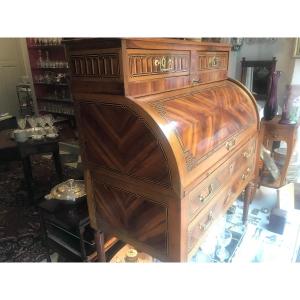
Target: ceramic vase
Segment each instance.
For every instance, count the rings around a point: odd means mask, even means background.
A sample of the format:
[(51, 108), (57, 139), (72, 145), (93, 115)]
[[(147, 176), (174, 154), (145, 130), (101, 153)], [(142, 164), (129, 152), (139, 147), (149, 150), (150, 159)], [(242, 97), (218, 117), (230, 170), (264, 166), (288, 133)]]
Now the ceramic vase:
[(277, 113), (278, 109), (277, 94), (277, 87), (279, 78), (281, 73), (280, 71), (277, 71), (272, 73), (271, 77), (270, 90), (269, 88), (268, 98), (266, 103), (264, 107), (264, 119), (267, 120), (272, 120)]

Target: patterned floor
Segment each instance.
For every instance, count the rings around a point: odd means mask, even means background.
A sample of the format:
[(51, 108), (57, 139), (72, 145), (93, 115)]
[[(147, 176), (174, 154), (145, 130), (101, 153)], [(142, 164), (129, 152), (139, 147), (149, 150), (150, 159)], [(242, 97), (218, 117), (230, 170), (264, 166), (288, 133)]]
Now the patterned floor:
[[(42, 243), (40, 232), (40, 222), (37, 207), (28, 203), (23, 178), (22, 168), (20, 162), (13, 162), (6, 165), (0, 165), (0, 262), (35, 262), (44, 261), (46, 257), (46, 250)], [(32, 160), (32, 166), (37, 198), (41, 198), (50, 191), (53, 186), (58, 183), (51, 160), (39, 156), (35, 156)], [(64, 177), (79, 179), (82, 173), (75, 169), (64, 167)]]

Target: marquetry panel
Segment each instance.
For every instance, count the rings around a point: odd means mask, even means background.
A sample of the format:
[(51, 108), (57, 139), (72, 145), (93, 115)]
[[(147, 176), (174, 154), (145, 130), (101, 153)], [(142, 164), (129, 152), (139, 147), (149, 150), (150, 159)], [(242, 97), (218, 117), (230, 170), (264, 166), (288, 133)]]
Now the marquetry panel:
[(190, 57), (188, 52), (177, 52), (173, 53), (161, 51), (150, 51), (142, 50), (132, 53), (129, 49), (128, 61), (129, 59), (129, 76), (135, 78), (148, 76), (153, 75), (161, 75), (166, 76), (167, 74), (172, 76), (182, 74), (188, 74), (189, 70)]
[(117, 189), (113, 187), (107, 186), (99, 182), (95, 182), (94, 187), (96, 210), (100, 221), (109, 225), (112, 229), (116, 230), (120, 229), (134, 239), (158, 250), (165, 254), (167, 253), (167, 208), (164, 207), (141, 196), (125, 191)]
[(73, 77), (82, 77), (99, 78), (97, 79), (105, 78), (109, 78), (111, 79), (120, 77), (120, 68), (119, 53), (103, 53), (99, 54), (88, 53), (90, 54), (70, 55), (70, 64), (71, 72)]
[(198, 71), (210, 69), (227, 69), (228, 59), (228, 52), (197, 52), (199, 53), (198, 58)]
[(202, 160), (207, 158), (212, 153), (216, 151), (221, 147), (225, 148), (225, 141), (232, 139), (233, 145), (228, 144), (226, 147), (236, 146), (235, 144), (238, 140), (237, 136), (248, 127), (255, 126), (257, 121), (254, 106), (243, 91), (235, 85), (229, 82), (224, 83), (206, 88), (194, 93), (185, 94), (164, 100), (153, 102), (152, 105), (159, 114), (165, 119), (176, 135), (180, 143), (186, 162), (187, 171), (190, 171), (198, 165)]
[(157, 140), (146, 126), (143, 120), (139, 118), (131, 111), (126, 107), (118, 105), (99, 103), (80, 104), (81, 124), (85, 145), (86, 159), (92, 163), (116, 172), (169, 187), (171, 182), (168, 165), (164, 153)]

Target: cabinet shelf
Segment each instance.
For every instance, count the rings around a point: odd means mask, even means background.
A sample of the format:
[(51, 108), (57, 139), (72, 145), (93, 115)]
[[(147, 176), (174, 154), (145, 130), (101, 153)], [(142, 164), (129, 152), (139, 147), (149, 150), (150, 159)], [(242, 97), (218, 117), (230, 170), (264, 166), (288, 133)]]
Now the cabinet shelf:
[(54, 83), (40, 82), (34, 82), (34, 85), (48, 85), (52, 86), (50, 85), (55, 86), (69, 86), (69, 84), (67, 83), (58, 83), (52, 82)]
[(69, 99), (65, 98), (67, 99), (52, 98), (42, 97), (37, 97), (37, 100), (40, 101), (58, 102), (61, 103), (61, 102), (71, 104), (73, 104), (73, 100), (68, 98)]
[(69, 67), (32, 67), (32, 70), (69, 70)]
[(70, 116), (74, 116), (74, 114), (59, 112), (52, 111), (52, 110), (41, 109), (38, 111), (43, 112), (45, 112), (59, 115)]
[(64, 45), (62, 44), (59, 44), (55, 45), (29, 45), (28, 48), (31, 49), (50, 49), (48, 48), (55, 49), (64, 49)]

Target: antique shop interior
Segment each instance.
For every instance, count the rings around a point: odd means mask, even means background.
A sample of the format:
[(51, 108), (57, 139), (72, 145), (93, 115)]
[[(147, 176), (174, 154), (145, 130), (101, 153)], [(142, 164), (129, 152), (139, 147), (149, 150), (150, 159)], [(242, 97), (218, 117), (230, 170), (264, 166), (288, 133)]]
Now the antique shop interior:
[(298, 129), (300, 114), (300, 38), (200, 38), (99, 38), (28, 37), (24, 38), (0, 38), (0, 262), (85, 262), (140, 263), (179, 262), (202, 263), (263, 263), (300, 262), (300, 133)]

